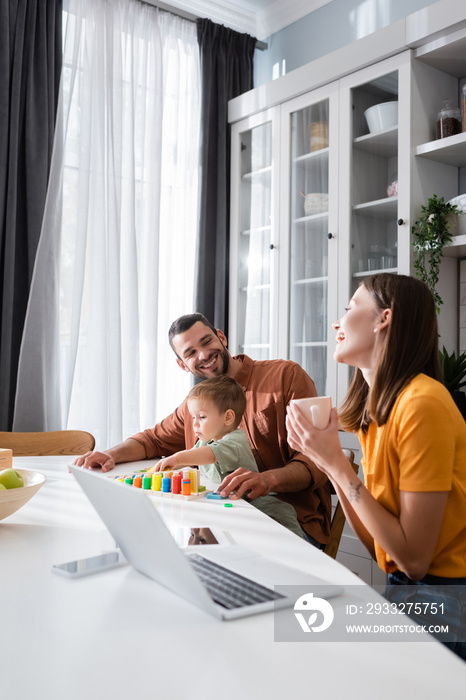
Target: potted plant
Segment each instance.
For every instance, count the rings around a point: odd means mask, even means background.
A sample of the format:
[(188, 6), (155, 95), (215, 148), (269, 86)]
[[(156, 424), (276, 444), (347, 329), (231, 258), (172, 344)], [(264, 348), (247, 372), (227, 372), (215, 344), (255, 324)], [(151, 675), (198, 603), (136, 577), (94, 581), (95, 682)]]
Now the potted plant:
[(466, 386), (466, 351), (459, 355), (454, 352), (449, 354), (444, 346), (439, 353), (439, 358), (445, 386), (450, 392), (457, 406), (466, 420), (466, 397), (465, 393), (461, 391), (461, 388)]
[(443, 301), (435, 288), (438, 282), (440, 265), (443, 257), (443, 246), (452, 240), (450, 229), (451, 215), (458, 213), (458, 207), (444, 201), (444, 197), (438, 197), (435, 193), (428, 201), (427, 206), (421, 205), (421, 215), (412, 227), (413, 243), (416, 253), (416, 257), (414, 261), (414, 268), (417, 276), (427, 284), (434, 297), (438, 314)]

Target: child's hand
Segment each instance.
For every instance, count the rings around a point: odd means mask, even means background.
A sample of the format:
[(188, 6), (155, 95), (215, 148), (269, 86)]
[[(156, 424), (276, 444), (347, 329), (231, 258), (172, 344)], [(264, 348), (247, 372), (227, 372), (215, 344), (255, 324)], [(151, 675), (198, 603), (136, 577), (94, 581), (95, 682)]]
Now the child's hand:
[(172, 455), (161, 460), (153, 467), (154, 471), (166, 471), (172, 469), (176, 469), (180, 466), (177, 464), (176, 455)]

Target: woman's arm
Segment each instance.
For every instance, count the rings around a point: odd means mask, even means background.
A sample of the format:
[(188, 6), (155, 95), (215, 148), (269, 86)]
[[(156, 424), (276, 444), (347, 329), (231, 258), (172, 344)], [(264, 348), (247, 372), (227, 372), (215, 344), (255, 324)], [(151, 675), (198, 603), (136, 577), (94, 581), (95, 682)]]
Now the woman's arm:
[(350, 504), (345, 494), (337, 484), (332, 482), (337, 496), (345, 514), (346, 519), (351, 527), (362, 543), (366, 548), (373, 559), (375, 559), (375, 554), (374, 539), (357, 516), (354, 510)]
[(306, 454), (328, 475), (334, 485), (338, 495), (342, 497), (342, 505), (350, 523), (367, 548), (371, 537), (389, 554), (396, 564), (409, 578), (417, 580), (426, 574), (431, 563), (439, 535), (447, 500), (447, 492), (400, 492), (400, 517), (393, 515), (374, 499), (352, 468), (341, 449), (338, 436), (338, 424), (337, 411), (333, 409), (330, 423), (326, 430), (316, 430), (305, 421), (298, 408), (290, 407), (287, 420), (290, 445)]
[(392, 514), (376, 501), (356, 475), (339, 472), (335, 475), (337, 484), (346, 500), (351, 525), (354, 515), (363, 527), (363, 538), (356, 522), (356, 533), (367, 547), (364, 537), (365, 532), (386, 552), (390, 555), (400, 570), (413, 580), (418, 580), (427, 574), (437, 543), (447, 501), (447, 492), (414, 492), (400, 491), (400, 514), (399, 518)]

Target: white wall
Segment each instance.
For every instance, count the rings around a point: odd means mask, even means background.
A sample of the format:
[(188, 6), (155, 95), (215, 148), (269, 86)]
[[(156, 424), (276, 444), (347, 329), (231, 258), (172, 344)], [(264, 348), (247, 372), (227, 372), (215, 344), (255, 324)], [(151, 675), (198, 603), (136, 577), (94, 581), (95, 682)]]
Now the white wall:
[(356, 40), (368, 35), (433, 3), (436, 0), (333, 0), (333, 1), (280, 31), (265, 39), (269, 48), (264, 51), (256, 50), (254, 60), (254, 86), (257, 87), (310, 62)]

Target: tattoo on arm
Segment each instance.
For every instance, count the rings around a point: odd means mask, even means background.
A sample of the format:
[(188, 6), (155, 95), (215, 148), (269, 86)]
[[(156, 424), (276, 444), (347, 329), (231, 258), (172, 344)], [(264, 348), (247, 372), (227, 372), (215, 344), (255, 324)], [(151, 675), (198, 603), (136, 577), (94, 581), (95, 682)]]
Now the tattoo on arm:
[(360, 482), (354, 486), (353, 482), (349, 482), (349, 488), (348, 497), (350, 502), (359, 502), (360, 498), (360, 490), (362, 486), (362, 483)]

